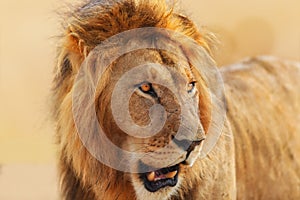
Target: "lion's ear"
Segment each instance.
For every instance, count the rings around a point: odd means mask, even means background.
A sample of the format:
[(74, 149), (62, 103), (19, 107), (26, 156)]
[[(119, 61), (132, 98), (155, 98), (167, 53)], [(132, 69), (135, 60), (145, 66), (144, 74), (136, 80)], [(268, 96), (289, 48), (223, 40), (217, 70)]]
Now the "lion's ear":
[(83, 53), (83, 44), (82, 40), (71, 31), (69, 30), (63, 35), (61, 45), (58, 50), (58, 55), (57, 57), (55, 71), (54, 70), (55, 76), (53, 81), (53, 85), (52, 89), (53, 93), (54, 111), (53, 115), (55, 119), (58, 115), (59, 108), (63, 100), (67, 94), (69, 94), (73, 86), (73, 82), (85, 57)]
[(62, 45), (59, 49), (58, 54), (56, 70), (56, 78), (60, 83), (64, 81), (64, 80), (72, 75), (77, 74), (78, 71), (87, 53), (83, 40), (76, 34), (72, 31), (72, 27), (70, 26), (62, 38)]
[[(84, 39), (78, 34), (75, 28), (74, 29), (72, 25), (68, 25), (70, 26), (67, 28), (65, 39), (65, 48), (66, 48), (71, 52), (75, 54), (77, 54), (81, 56), (86, 57), (87, 55), (87, 50), (88, 48), (86, 47)], [(80, 35), (84, 35), (84, 32), (83, 34)]]

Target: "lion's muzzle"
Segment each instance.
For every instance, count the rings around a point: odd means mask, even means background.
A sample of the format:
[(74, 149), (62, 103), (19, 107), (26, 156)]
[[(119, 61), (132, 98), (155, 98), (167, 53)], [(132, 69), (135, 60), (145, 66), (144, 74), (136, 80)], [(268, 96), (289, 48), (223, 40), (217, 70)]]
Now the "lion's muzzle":
[[(140, 174), (140, 177), (143, 182), (146, 189), (151, 192), (155, 192), (162, 188), (169, 186), (172, 187), (176, 186), (180, 172), (180, 164), (192, 166), (194, 162), (197, 158), (202, 148), (202, 144), (204, 139), (197, 141), (190, 142), (188, 141), (182, 141), (176, 140), (174, 137), (173, 142), (176, 144), (180, 147), (185, 146), (188, 144), (190, 145), (186, 151), (186, 159), (180, 163), (177, 164), (173, 166), (159, 169), (145, 173)], [(142, 169), (149, 168), (150, 170), (150, 167), (141, 162), (140, 163), (140, 168), (144, 168)]]

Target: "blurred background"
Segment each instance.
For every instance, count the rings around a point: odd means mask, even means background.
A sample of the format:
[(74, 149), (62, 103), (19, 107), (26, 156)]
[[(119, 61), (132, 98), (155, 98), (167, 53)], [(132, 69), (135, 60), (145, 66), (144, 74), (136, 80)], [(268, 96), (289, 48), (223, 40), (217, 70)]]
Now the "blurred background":
[[(55, 165), (55, 146), (53, 140), (53, 127), (48, 119), (49, 93), (51, 87), (52, 71), (54, 63), (56, 44), (56, 37), (59, 33), (58, 17), (54, 12), (65, 5), (61, 0), (31, 0), (15, 1), (1, 0), (0, 5), (0, 167), (0, 200), (23, 199), (57, 199), (57, 189)], [(263, 55), (272, 55), (287, 59), (300, 61), (300, 0), (253, 0), (249, 1), (231, 0), (224, 1), (208, 0), (183, 0), (180, 4), (186, 14), (194, 20), (199, 27), (204, 26), (215, 33), (221, 42), (215, 56), (217, 63), (221, 66), (236, 62), (248, 56)]]

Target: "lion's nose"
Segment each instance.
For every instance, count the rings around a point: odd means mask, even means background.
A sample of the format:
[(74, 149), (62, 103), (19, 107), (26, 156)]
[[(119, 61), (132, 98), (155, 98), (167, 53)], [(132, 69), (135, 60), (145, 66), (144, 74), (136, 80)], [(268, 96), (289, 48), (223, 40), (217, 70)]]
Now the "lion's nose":
[(194, 150), (196, 146), (201, 144), (201, 143), (204, 139), (199, 140), (195, 141), (185, 140), (178, 140), (175, 138), (173, 138), (173, 141), (177, 146), (185, 151), (187, 151), (188, 154)]
[(202, 148), (202, 141), (206, 139), (205, 138), (204, 136), (202, 139), (195, 141), (183, 140), (179, 140), (175, 138), (174, 137), (173, 141), (177, 146), (185, 151), (186, 151), (186, 157), (184, 161), (181, 163), (184, 165), (192, 166), (198, 157)]
[(194, 150), (196, 146), (200, 145), (202, 141), (193, 141), (187, 150), (188, 154)]

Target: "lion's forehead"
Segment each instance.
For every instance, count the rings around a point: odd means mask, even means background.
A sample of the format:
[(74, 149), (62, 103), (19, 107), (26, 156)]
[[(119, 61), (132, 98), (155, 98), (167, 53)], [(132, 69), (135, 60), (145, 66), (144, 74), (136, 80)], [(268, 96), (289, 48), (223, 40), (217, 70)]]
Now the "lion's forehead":
[(141, 66), (154, 63), (165, 67), (163, 68), (157, 68), (148, 70), (149, 76), (152, 76), (153, 78), (158, 77), (165, 78), (169, 80), (174, 79), (174, 76), (168, 77), (170, 75), (170, 71), (175, 72), (188, 79), (193, 79), (193, 74), (189, 63), (187, 59), (183, 53), (178, 57), (175, 53), (167, 52), (163, 50), (153, 49), (141, 49), (126, 54), (118, 58), (116, 62), (112, 64), (113, 72), (117, 72), (112, 74), (113, 78), (118, 79), (120, 75), (122, 75), (127, 72), (131, 70), (135, 67)]

